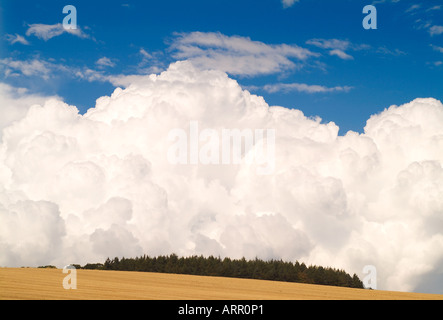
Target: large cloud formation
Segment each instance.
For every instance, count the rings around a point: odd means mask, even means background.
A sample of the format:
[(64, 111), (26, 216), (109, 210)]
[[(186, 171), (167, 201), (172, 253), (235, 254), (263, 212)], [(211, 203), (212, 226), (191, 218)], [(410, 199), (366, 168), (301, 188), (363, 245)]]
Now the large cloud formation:
[[(162, 74), (135, 78), (131, 84), (97, 100), (96, 106), (81, 116), (76, 108), (56, 98), (48, 99), (12, 96), (10, 90), (2, 90), (2, 114), (24, 101), (29, 102), (27, 111), (15, 115), (9, 123), (1, 123), (3, 130), (0, 148), (0, 266), (11, 266), (53, 264), (61, 266), (71, 263), (101, 262), (108, 257), (167, 254), (189, 255), (194, 254), (251, 258), (295, 260), (340, 268), (363, 277), (362, 270), (366, 264), (377, 267), (378, 288), (394, 290), (413, 290), (421, 285), (420, 278), (442, 273), (443, 243), (443, 105), (435, 99), (418, 99), (401, 106), (392, 106), (368, 120), (363, 134), (351, 132), (339, 137), (337, 125), (305, 117), (301, 111), (268, 105), (262, 97), (251, 94), (221, 71), (196, 69), (190, 62), (175, 62)], [(257, 175), (254, 163), (228, 164), (175, 164), (168, 161), (171, 130), (182, 128), (186, 133), (192, 121), (197, 122), (200, 129), (275, 129), (275, 170), (269, 175)]]

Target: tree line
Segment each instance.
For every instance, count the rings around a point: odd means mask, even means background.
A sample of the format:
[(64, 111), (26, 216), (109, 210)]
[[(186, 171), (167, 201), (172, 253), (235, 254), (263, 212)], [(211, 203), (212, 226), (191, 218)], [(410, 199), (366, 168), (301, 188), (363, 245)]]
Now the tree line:
[(326, 285), (356, 288), (364, 288), (363, 283), (355, 273), (352, 277), (343, 270), (328, 267), (316, 266), (315, 265), (307, 266), (303, 263), (295, 262), (295, 263), (278, 260), (270, 260), (264, 261), (257, 258), (253, 260), (223, 258), (211, 256), (207, 257), (201, 256), (179, 257), (175, 254), (153, 257), (146, 255), (134, 258), (120, 258), (116, 257), (113, 259), (107, 258), (104, 264), (100, 263), (89, 263), (82, 267), (79, 265), (72, 265), (77, 268), (88, 269), (111, 270), (168, 273), (207, 276), (214, 276), (255, 279), (292, 282), (311, 284)]

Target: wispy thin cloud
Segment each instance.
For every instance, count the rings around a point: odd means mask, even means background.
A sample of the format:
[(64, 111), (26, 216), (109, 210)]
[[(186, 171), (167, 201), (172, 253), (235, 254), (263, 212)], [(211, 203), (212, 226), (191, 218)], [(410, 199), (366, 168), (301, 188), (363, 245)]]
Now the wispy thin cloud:
[(440, 51), (438, 52), (443, 53), (443, 47), (436, 46), (431, 44), (430, 46), (436, 51)]
[(76, 36), (82, 38), (89, 38), (90, 36), (85, 33), (78, 27), (75, 29), (65, 29), (61, 23), (52, 25), (42, 24), (30, 24), (28, 29), (25, 35), (29, 36), (33, 35), (40, 39), (47, 41), (52, 38), (62, 35), (64, 33), (68, 33)]
[(351, 55), (345, 52), (346, 50), (351, 49), (355, 49), (351, 43), (346, 40), (332, 39), (311, 39), (307, 41), (306, 40), (306, 44), (316, 46), (316, 47), (329, 50), (329, 54), (336, 56), (344, 60), (350, 60), (354, 58)]
[(202, 68), (211, 69), (218, 69), (234, 75), (251, 76), (276, 73), (294, 69), (298, 66), (301, 67), (304, 61), (311, 57), (318, 56), (318, 54), (296, 45), (284, 44), (278, 44), (274, 45), (252, 40), (248, 37), (234, 36), (228, 36), (218, 33), (190, 32), (192, 33), (176, 33), (170, 48), (173, 53), (173, 58), (189, 60), (195, 65)]
[(286, 93), (294, 91), (307, 93), (310, 94), (320, 93), (343, 92), (348, 92), (353, 88), (350, 86), (344, 86), (328, 87), (320, 85), (310, 85), (302, 83), (279, 83), (275, 84), (270, 84), (263, 86), (263, 90), (267, 91), (268, 93), (272, 93), (281, 92)]
[(436, 5), (432, 7), (431, 7), (426, 10), (426, 12), (433, 11), (441, 10), (443, 7), (442, 5)]
[(4, 70), (5, 76), (17, 76), (21, 74), (28, 76), (38, 76), (44, 79), (48, 79), (51, 72), (51, 64), (45, 61), (37, 59), (23, 60), (16, 60), (9, 58), (0, 59), (0, 65)]
[(107, 82), (117, 86), (125, 86), (132, 82), (134, 78), (143, 78), (148, 74), (159, 73), (165, 70), (156, 65), (136, 67), (137, 74), (128, 75), (120, 74), (112, 74), (105, 69), (115, 67), (117, 59), (113, 58), (103, 57), (96, 61), (94, 67), (82, 66), (75, 66), (69, 65), (63, 62), (59, 62), (41, 59), (37, 57), (25, 60), (19, 60), (11, 58), (0, 59), (0, 72), (4, 78), (19, 77), (29, 77), (35, 79), (41, 79), (45, 81), (59, 77), (74, 79), (90, 82)]
[(144, 59), (151, 59), (154, 57), (149, 53), (143, 48), (142, 47), (139, 51), (139, 52), (143, 58)]
[(12, 44), (19, 43), (20, 43), (24, 45), (29, 45), (30, 43), (22, 36), (18, 34), (13, 35), (9, 34), (6, 34), (5, 37), (6, 40)]
[(352, 56), (343, 51), (339, 49), (335, 49), (328, 52), (330, 53), (328, 54), (338, 56), (340, 58), (344, 60), (350, 60), (355, 59)]
[(438, 25), (434, 25), (430, 27), (429, 30), (430, 35), (433, 36), (443, 34), (443, 26)]
[(383, 3), (397, 3), (401, 1), (399, 0), (376, 0), (372, 2), (373, 5)]
[(345, 50), (349, 48), (350, 46), (350, 42), (346, 40), (332, 39), (321, 39), (315, 38), (317, 39), (311, 39), (305, 42), (308, 44), (316, 46), (320, 48), (327, 49), (336, 49)]
[(299, 2), (299, 0), (282, 0), (281, 3), (282, 1), (283, 8), (288, 8), (292, 6), (297, 2)]
[(142, 60), (137, 64), (136, 69), (136, 74), (146, 74), (159, 73), (165, 70), (167, 66), (165, 64), (164, 56), (164, 52), (160, 51), (150, 52), (146, 51), (144, 48), (140, 48), (138, 53)]
[(421, 4), (415, 4), (411, 5), (405, 12), (408, 13), (413, 12), (421, 8)]
[(0, 67), (6, 77), (18, 77), (20, 76), (40, 78), (46, 81), (56, 76), (64, 75), (63, 77), (75, 78), (85, 80), (90, 82), (95, 81), (100, 81), (105, 82), (110, 80), (102, 71), (92, 69), (87, 67), (69, 66), (64, 64), (51, 62), (42, 59), (36, 58), (25, 60), (17, 60), (10, 58), (6, 58), (4, 59), (0, 59)]
[(406, 55), (406, 53), (405, 52), (398, 49), (394, 49), (394, 50), (389, 49), (385, 46), (381, 46), (383, 47), (379, 47), (376, 52), (380, 54), (391, 56), (399, 56)]
[(107, 57), (102, 57), (96, 61), (96, 65), (103, 68), (104, 67), (113, 67), (115, 66), (115, 62), (109, 58)]

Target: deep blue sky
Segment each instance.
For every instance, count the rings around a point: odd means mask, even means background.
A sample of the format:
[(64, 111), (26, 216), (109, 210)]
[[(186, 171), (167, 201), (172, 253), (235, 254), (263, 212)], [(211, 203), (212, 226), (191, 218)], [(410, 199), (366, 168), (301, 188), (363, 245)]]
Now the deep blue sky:
[[(111, 94), (114, 87), (108, 81), (87, 79), (78, 76), (71, 70), (99, 72), (103, 75), (139, 74), (154, 70), (163, 70), (174, 60), (172, 46), (177, 40), (177, 33), (186, 34), (197, 31), (204, 33), (216, 32), (227, 37), (240, 36), (269, 45), (297, 45), (319, 55), (300, 63), (301, 67), (256, 75), (230, 74), (243, 86), (264, 97), (269, 104), (298, 108), (309, 116), (320, 116), (325, 122), (332, 121), (339, 125), (341, 135), (350, 130), (361, 132), (370, 115), (381, 111), (392, 104), (402, 104), (419, 97), (433, 97), (443, 101), (443, 1), (437, 0), (422, 1), (394, 0), (365, 1), (355, 0), (302, 0), (285, 9), (280, 0), (254, 1), (250, 0), (132, 1), (24, 1), (1, 1), (0, 81), (18, 87), (24, 87), (41, 94), (57, 94), (67, 102), (77, 106), (82, 113), (94, 105), (98, 97)], [(77, 8), (77, 24), (84, 36), (77, 36), (65, 32), (46, 40), (29, 31), (33, 24), (55, 25), (64, 21), (63, 7), (70, 4)], [(299, 83), (330, 88), (348, 86), (351, 90), (309, 93), (295, 90), (271, 92), (262, 89), (266, 84)], [(364, 5), (373, 4), (377, 9), (377, 30), (365, 30), (362, 25)], [(334, 39), (345, 45), (341, 50), (348, 58), (329, 54), (337, 47), (326, 47)], [(40, 61), (47, 74), (38, 73), (38, 66), (25, 74), (30, 61)], [(113, 65), (101, 66), (96, 62), (103, 57), (109, 58)], [(143, 57), (142, 50), (149, 54), (149, 58)], [(315, 39), (324, 46), (312, 44)], [(296, 65), (301, 61), (290, 58)]]

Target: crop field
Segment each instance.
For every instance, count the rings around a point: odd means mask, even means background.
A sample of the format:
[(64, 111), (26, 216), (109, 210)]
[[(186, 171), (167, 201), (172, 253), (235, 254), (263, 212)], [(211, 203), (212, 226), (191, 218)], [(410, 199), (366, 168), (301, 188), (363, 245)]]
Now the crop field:
[(24, 268), (0, 268), (0, 299), (38, 299), (63, 300), (67, 299), (98, 300), (128, 299), (135, 300), (143, 299), (156, 300), (317, 300), (403, 300), (436, 299), (443, 300), (443, 295), (412, 293), (358, 289), (271, 281), (214, 277), (138, 272), (89, 270), (76, 270), (77, 289), (64, 289), (63, 280), (67, 275), (60, 269)]

